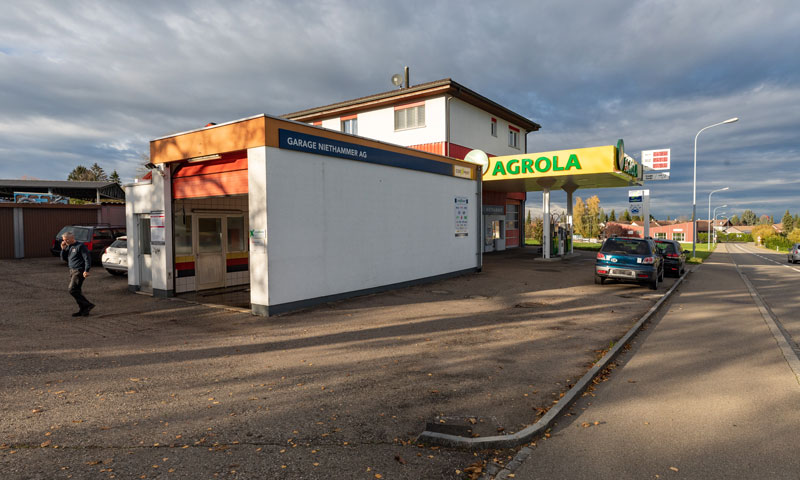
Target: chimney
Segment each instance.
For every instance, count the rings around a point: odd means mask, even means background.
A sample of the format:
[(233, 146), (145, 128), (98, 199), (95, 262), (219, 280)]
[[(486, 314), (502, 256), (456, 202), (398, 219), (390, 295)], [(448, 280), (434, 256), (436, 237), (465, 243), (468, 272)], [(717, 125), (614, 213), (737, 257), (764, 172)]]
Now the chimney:
[(405, 87), (408, 88), (410, 87), (409, 67), (405, 65), (404, 70), (404, 77)]

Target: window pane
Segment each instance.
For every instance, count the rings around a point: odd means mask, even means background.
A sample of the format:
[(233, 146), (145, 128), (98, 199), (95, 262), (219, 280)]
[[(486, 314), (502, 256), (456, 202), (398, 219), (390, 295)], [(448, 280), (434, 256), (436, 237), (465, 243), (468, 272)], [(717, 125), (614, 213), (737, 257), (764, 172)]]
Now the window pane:
[(141, 254), (147, 255), (151, 255), (150, 240), (151, 231), (150, 224), (150, 218), (139, 218), (139, 228), (141, 243)]
[(198, 251), (201, 253), (209, 253), (220, 252), (222, 251), (221, 228), (221, 218), (198, 218)]
[(227, 217), (228, 252), (236, 252), (245, 251), (245, 240), (244, 217)]
[(175, 236), (175, 255), (192, 255), (193, 251), (192, 242), (192, 215), (184, 215), (181, 213), (177, 213), (174, 218), (175, 218), (174, 234)]

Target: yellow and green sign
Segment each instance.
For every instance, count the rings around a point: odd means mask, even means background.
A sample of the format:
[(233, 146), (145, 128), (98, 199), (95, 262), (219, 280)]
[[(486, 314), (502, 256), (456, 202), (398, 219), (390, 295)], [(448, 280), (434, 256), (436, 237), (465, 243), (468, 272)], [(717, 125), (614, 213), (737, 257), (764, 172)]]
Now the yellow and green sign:
[(484, 172), (483, 181), (507, 180), (514, 178), (536, 178), (572, 175), (607, 173), (614, 173), (617, 169), (617, 148), (613, 146), (596, 147), (525, 154), (495, 157), (490, 157), (488, 166)]

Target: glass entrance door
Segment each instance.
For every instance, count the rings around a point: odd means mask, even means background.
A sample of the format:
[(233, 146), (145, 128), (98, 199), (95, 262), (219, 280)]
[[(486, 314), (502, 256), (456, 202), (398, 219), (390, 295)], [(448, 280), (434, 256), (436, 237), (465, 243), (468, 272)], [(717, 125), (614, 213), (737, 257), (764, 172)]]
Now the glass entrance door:
[(196, 273), (196, 286), (197, 290), (216, 288), (224, 286), (225, 272), (225, 255), (223, 247), (223, 218), (219, 216), (196, 216), (197, 242)]

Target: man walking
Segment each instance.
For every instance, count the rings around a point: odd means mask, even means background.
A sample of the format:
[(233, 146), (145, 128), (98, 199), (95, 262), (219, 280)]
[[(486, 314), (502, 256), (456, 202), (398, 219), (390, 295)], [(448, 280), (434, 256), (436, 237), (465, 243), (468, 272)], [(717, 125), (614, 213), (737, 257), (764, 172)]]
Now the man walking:
[(67, 261), (70, 275), (69, 292), (75, 299), (79, 307), (79, 311), (72, 314), (73, 317), (84, 316), (88, 316), (90, 311), (96, 306), (88, 301), (82, 294), (82, 286), (84, 279), (88, 277), (91, 266), (91, 257), (87, 248), (84, 244), (76, 240), (73, 233), (69, 231), (62, 235), (61, 249), (61, 256), (62, 260)]

